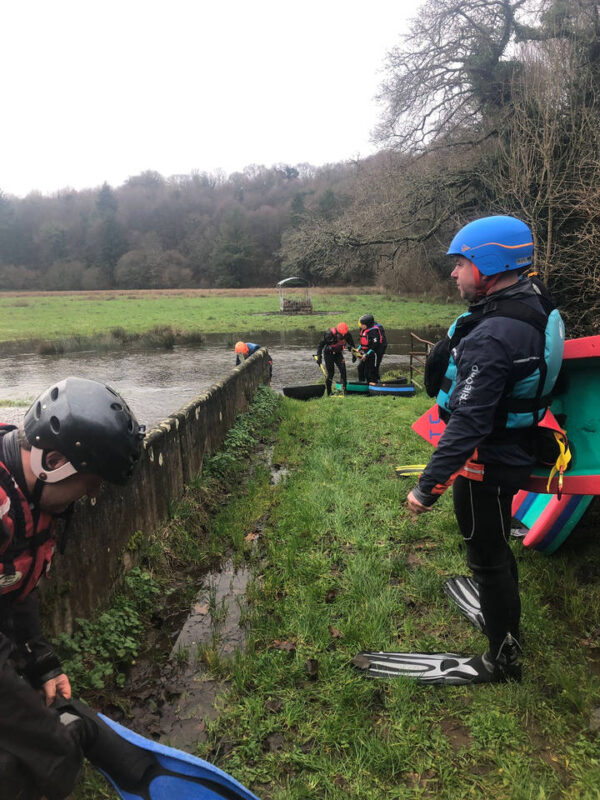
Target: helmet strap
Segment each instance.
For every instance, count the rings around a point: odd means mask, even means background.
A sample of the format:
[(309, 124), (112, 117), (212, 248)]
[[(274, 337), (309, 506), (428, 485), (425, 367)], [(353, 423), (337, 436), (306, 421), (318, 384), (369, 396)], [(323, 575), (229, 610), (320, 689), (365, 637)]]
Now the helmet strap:
[(473, 262), (471, 262), (473, 271), (473, 275), (476, 294), (480, 299), (490, 293), (493, 288), (497, 283), (500, 277), (500, 274), (486, 276), (482, 274)]

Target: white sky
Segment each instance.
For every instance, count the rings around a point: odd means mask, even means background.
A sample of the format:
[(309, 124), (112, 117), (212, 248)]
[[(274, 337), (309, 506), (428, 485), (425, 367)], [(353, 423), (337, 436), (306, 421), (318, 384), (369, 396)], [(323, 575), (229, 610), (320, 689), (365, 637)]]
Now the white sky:
[(386, 52), (401, 39), (422, 0), (85, 0), (21, 0), (3, 3), (0, 12), (0, 73), (2, 77), (0, 136), (0, 191), (22, 197), (33, 189), (48, 194), (63, 188), (93, 188), (106, 181), (114, 187), (148, 168), (168, 175), (222, 169), (228, 174), (250, 164), (309, 163), (316, 165), (367, 155), (376, 151), (369, 138), (380, 113), (374, 98), (380, 84)]

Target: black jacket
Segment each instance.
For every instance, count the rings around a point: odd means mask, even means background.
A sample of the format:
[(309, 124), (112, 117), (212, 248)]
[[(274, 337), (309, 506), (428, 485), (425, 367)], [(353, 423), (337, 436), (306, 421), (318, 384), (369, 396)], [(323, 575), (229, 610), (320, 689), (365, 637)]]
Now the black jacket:
[[(457, 368), (457, 382), (450, 400), (451, 415), (439, 444), (413, 492), (419, 502), (430, 506), (438, 497), (430, 493), (436, 484), (443, 484), (463, 466), (477, 448), (479, 461), (483, 463), (520, 467), (533, 466), (534, 460), (531, 451), (532, 428), (516, 429), (498, 428), (494, 426), (498, 403), (511, 389), (515, 382), (529, 375), (543, 356), (545, 340), (542, 332), (526, 322), (506, 317), (496, 316), (482, 321), (458, 343), (453, 353)], [(537, 293), (528, 281), (521, 281), (479, 301), (483, 304), (500, 295), (524, 302), (540, 312), (544, 312)]]

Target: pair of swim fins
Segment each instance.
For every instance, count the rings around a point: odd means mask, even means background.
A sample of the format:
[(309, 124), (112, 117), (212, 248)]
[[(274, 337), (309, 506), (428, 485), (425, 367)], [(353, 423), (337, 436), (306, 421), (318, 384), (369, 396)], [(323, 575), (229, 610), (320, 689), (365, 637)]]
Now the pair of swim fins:
[[(458, 685), (493, 682), (504, 679), (487, 656), (466, 657), (455, 653), (403, 653), (399, 652), (363, 651), (353, 659), (353, 664), (371, 677), (394, 677), (401, 676), (413, 678), (420, 683)], [(485, 623), (481, 610), (478, 587), (471, 577), (457, 576), (447, 580), (444, 585), (444, 591), (450, 599), (471, 623), (480, 631), (485, 633)]]
[(93, 733), (84, 749), (86, 757), (110, 782), (123, 800), (259, 800), (256, 796), (230, 775), (204, 760), (146, 738), (117, 723), (104, 715), (95, 713), (90, 707), (78, 700), (59, 698), (54, 705), (64, 724), (69, 724), (75, 719), (81, 720), (87, 732)]

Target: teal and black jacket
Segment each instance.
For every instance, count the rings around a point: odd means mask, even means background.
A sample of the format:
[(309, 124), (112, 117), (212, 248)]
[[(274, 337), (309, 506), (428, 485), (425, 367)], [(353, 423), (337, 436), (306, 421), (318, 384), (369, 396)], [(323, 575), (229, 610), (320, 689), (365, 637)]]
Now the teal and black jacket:
[(532, 431), (545, 411), (561, 365), (564, 343), (564, 327), (558, 311), (551, 308), (530, 280), (524, 279), (507, 288), (493, 293), (472, 306), (452, 324), (446, 339), (438, 345), (448, 350), (447, 367), (441, 377), (437, 400), (448, 426), (415, 491), (416, 499), (428, 506), (436, 499), (430, 492), (436, 484), (443, 484), (467, 462), (477, 448), (479, 461), (485, 464), (502, 464), (508, 467), (530, 466), (535, 462), (531, 453)]

